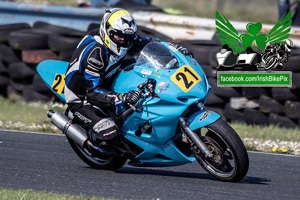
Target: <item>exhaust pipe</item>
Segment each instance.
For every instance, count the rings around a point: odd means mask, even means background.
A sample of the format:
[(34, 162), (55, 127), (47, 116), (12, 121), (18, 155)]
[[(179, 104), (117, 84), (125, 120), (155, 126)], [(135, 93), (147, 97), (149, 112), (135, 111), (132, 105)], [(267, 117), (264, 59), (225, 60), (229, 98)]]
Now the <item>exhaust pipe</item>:
[(52, 124), (58, 128), (60, 130), (66, 135), (69, 137), (75, 142), (82, 147), (84, 147), (83, 146), (87, 139), (86, 132), (83, 128), (76, 124), (72, 124), (68, 117), (61, 112), (60, 111), (54, 112), (53, 110), (49, 110), (47, 113), (47, 115), (50, 119)]

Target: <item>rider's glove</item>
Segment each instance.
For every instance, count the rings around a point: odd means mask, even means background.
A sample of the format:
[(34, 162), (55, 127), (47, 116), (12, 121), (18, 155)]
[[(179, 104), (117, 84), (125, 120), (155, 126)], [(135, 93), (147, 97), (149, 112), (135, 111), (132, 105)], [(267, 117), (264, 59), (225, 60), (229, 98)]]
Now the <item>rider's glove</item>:
[(184, 55), (189, 57), (194, 58), (194, 55), (192, 51), (188, 49), (183, 47), (183, 46), (176, 44), (174, 44), (174, 47)]
[(119, 93), (117, 94), (118, 100), (121, 100), (126, 106), (129, 102), (129, 104), (133, 105), (139, 100), (139, 96), (140, 96), (138, 92), (133, 90), (132, 90), (127, 93)]

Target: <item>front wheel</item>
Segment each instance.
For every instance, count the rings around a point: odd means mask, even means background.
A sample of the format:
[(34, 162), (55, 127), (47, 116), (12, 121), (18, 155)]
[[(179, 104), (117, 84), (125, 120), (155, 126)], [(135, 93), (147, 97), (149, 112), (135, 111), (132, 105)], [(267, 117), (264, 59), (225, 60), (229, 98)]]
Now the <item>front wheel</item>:
[(274, 69), (278, 66), (279, 62), (277, 58), (272, 57), (268, 59), (266, 63), (265, 69), (267, 70), (272, 69)]
[(120, 168), (126, 163), (127, 159), (122, 157), (102, 157), (104, 158), (99, 157), (95, 157), (91, 156), (91, 155), (87, 149), (81, 147), (77, 144), (70, 138), (67, 136), (68, 141), (73, 149), (80, 158), (87, 164), (93, 168), (97, 169), (110, 170), (116, 170)]
[(200, 151), (196, 145), (193, 146), (193, 154), (200, 165), (210, 174), (216, 178), (222, 181), (226, 181), (235, 182), (242, 180), (246, 175), (248, 171), (249, 165), (249, 161), (247, 152), (245, 147), (239, 136), (237, 134), (226, 122), (220, 119), (214, 123), (208, 126), (206, 132), (205, 136), (200, 136), (200, 135), (203, 130), (198, 130), (199, 135), (201, 139), (213, 156), (208, 158)]

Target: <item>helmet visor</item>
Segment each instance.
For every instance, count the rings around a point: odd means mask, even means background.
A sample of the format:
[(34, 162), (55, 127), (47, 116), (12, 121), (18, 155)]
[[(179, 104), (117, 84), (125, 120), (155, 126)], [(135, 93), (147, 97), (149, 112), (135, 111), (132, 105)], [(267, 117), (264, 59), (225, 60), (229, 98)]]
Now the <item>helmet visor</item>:
[(115, 31), (110, 31), (110, 36), (111, 40), (117, 44), (118, 46), (123, 47), (130, 47), (132, 44), (134, 38), (134, 34), (130, 33), (131, 34), (125, 34), (121, 32)]

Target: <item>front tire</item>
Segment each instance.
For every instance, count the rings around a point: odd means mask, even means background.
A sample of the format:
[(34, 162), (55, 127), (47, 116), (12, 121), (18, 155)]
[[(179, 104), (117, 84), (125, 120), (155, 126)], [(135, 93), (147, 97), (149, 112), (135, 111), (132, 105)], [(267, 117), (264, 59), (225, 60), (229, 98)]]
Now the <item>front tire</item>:
[(279, 62), (277, 58), (275, 58), (271, 57), (266, 63), (266, 65), (265, 69), (267, 70), (274, 69), (278, 66)]
[(96, 169), (109, 170), (115, 171), (116, 170), (120, 168), (126, 163), (127, 159), (122, 157), (92, 157), (88, 150), (79, 146), (79, 145), (75, 143), (72, 139), (67, 136), (67, 139), (73, 149), (80, 158), (87, 164), (91, 167)]
[(204, 144), (208, 147), (209, 151), (213, 154), (212, 158), (206, 158), (203, 153), (199, 150), (197, 146), (193, 145), (193, 154), (200, 165), (211, 175), (219, 180), (224, 181), (237, 182), (243, 179), (246, 175), (248, 171), (249, 165), (249, 161), (247, 152), (245, 147), (239, 136), (237, 134), (226, 122), (220, 119), (214, 123), (208, 126), (207, 129), (206, 135), (200, 137)]

